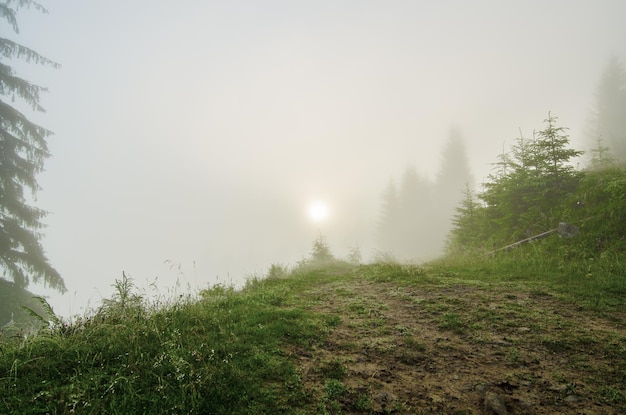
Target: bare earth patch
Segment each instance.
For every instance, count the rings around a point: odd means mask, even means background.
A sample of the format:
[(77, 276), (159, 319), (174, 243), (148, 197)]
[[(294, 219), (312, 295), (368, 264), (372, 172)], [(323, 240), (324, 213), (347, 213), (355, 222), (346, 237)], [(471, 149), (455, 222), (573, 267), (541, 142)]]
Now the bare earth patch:
[(443, 288), (414, 286), (406, 287), (365, 280), (351, 280), (321, 286), (309, 293), (311, 308), (336, 319), (338, 323), (325, 340), (312, 350), (297, 349), (290, 351), (298, 363), (306, 391), (326, 403), (319, 413), (470, 414), (494, 413), (501, 414), (611, 414), (626, 413), (626, 391), (622, 382), (626, 376), (626, 321), (623, 315), (603, 318), (557, 299), (548, 293), (519, 291), (458, 285)]

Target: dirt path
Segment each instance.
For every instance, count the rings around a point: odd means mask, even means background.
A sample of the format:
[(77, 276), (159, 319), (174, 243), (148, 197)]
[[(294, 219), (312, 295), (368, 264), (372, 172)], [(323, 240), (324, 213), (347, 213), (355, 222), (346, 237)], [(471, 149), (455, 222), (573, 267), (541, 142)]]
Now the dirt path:
[(626, 390), (622, 382), (626, 377), (626, 320), (623, 316), (600, 318), (557, 300), (547, 293), (486, 289), (463, 285), (442, 288), (398, 287), (392, 284), (358, 280), (324, 285), (309, 293), (311, 308), (335, 318), (338, 323), (323, 344), (312, 350), (293, 350), (294, 357), (299, 360), (301, 375), (307, 389), (326, 403), (320, 412), (334, 413), (461, 414), (502, 413), (525, 414), (609, 414), (626, 413)]

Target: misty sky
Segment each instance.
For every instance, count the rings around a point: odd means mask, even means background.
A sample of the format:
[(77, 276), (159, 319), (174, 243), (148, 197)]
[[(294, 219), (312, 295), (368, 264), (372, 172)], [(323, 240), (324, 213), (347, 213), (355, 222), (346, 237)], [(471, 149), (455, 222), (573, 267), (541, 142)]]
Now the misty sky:
[[(358, 243), (366, 260), (376, 249), (373, 239), (381, 193), (390, 179), (397, 180), (408, 165), (433, 178), (439, 167), (440, 151), (452, 127), (458, 128), (465, 140), (476, 182), (484, 180), (497, 155), (520, 134), (541, 128), (549, 110), (560, 119), (558, 124), (569, 127), (573, 145), (582, 149), (595, 86), (611, 54), (626, 59), (626, 1), (609, 1), (370, 1), (366, 0), (256, 1), (157, 0), (41, 1), (51, 14), (23, 11), (18, 15), (21, 31), (19, 37), (3, 33), (63, 65), (61, 69), (19, 65), (19, 75), (50, 89), (41, 101), (48, 113), (30, 117), (56, 133), (49, 141), (52, 156), (41, 175), (37, 206), (49, 211), (43, 243), (50, 260), (64, 278), (70, 292), (64, 296), (53, 295), (51, 303), (60, 315), (79, 314), (111, 294), (111, 283), (125, 271), (142, 287), (155, 280), (164, 294), (180, 275), (182, 284), (239, 283), (252, 273), (264, 274), (270, 263), (292, 264), (307, 255), (319, 230), (339, 257)], [(317, 225), (305, 216), (309, 202), (320, 198), (330, 203), (330, 219)]]

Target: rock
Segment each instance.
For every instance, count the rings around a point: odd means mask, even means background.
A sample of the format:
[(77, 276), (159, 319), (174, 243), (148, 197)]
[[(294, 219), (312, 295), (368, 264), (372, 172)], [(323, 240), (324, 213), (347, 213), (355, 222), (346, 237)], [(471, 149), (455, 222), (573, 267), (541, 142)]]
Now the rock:
[(508, 414), (503, 398), (499, 395), (493, 392), (486, 392), (484, 400), (484, 409), (487, 414), (506, 415)]
[(387, 413), (393, 408), (397, 401), (397, 397), (393, 394), (388, 392), (381, 392), (374, 395), (372, 405), (372, 410), (377, 413)]
[(377, 401), (388, 403), (396, 401), (397, 397), (393, 394), (388, 392), (381, 392), (374, 395), (374, 399)]
[(565, 222), (560, 222), (558, 225), (558, 232), (560, 237), (565, 238), (570, 238), (576, 236), (580, 231), (578, 227), (574, 225), (569, 224)]
[(486, 391), (487, 387), (487, 385), (483, 383), (482, 383), (475, 385), (475, 390), (482, 393), (482, 392)]

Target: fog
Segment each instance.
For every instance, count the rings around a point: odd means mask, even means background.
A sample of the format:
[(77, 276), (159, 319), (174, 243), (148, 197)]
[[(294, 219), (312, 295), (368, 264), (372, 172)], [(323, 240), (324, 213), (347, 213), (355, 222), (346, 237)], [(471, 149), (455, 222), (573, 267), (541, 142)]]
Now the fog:
[[(212, 1), (110, 0), (99, 2), (67, 0), (61, 2), (41, 1), (50, 14), (21, 11), (19, 41), (63, 66), (58, 70), (30, 65), (20, 69), (20, 76), (50, 88), (41, 101), (47, 112), (30, 117), (55, 133), (48, 141), (52, 155), (41, 175), (37, 206), (49, 211), (43, 244), (49, 259), (63, 277), (69, 292), (62, 296), (31, 284), (30, 289), (50, 296), (51, 304), (60, 315), (81, 314), (112, 294), (111, 284), (125, 272), (144, 288), (152, 283), (164, 295), (178, 282), (184, 288), (219, 283), (240, 285), (251, 275), (263, 275), (272, 263), (292, 265), (309, 254), (312, 241), (322, 233), (335, 255), (342, 257), (357, 245), (366, 261), (377, 252), (376, 229), (383, 191), (390, 181), (399, 181), (408, 165), (429, 179), (437, 176), (443, 147), (452, 127), (463, 137), (475, 182), (483, 182), (498, 154), (522, 132), (531, 134), (551, 110), (569, 130), (573, 147), (585, 146), (584, 129), (592, 107), (594, 88), (611, 54), (626, 58), (626, 2), (616, 1), (342, 1)], [(329, 218), (315, 222), (306, 215), (309, 204), (317, 199), (328, 203)]]

